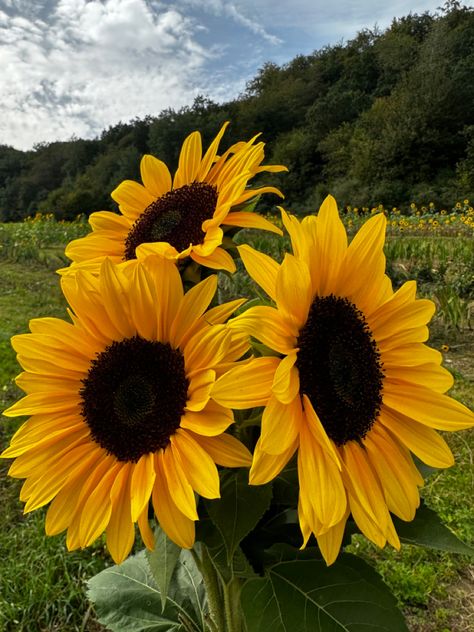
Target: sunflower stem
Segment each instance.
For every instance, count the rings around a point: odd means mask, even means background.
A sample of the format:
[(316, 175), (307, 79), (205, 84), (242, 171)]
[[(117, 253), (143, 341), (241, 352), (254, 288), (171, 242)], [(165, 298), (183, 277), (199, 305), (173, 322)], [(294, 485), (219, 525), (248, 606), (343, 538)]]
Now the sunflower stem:
[(222, 598), (218, 576), (206, 546), (203, 543), (201, 546), (202, 556), (200, 558), (192, 548), (191, 551), (204, 580), (209, 607), (210, 620), (208, 624), (212, 632), (220, 632), (225, 630), (224, 610), (222, 602)]
[(240, 596), (241, 584), (238, 578), (234, 577), (224, 586), (224, 601), (226, 624), (226, 632), (242, 632), (242, 625), (240, 603)]

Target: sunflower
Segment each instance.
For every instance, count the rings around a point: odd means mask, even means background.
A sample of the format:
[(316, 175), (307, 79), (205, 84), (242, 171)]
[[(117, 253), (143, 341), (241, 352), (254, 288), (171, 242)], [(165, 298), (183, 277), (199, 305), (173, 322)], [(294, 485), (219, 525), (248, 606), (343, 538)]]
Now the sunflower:
[(16, 433), (2, 457), (15, 457), (8, 474), (25, 479), (19, 499), (26, 501), (25, 514), (52, 501), (46, 516), (46, 534), (53, 535), (67, 529), (67, 545), (70, 550), (88, 546), (105, 531), (107, 546), (114, 560), (119, 563), (129, 554), (135, 538), (135, 521), (147, 546), (153, 548), (153, 538), (148, 519), (149, 499), (161, 527), (177, 545), (188, 548), (193, 545), (197, 515), (195, 493), (210, 499), (219, 497), (219, 479), (216, 463), (230, 467), (250, 466), (251, 455), (241, 442), (224, 432), (233, 422), (233, 412), (209, 397), (214, 381), (248, 349), (248, 338), (222, 324), (243, 301), (237, 300), (205, 311), (216, 291), (216, 275), (212, 275), (185, 294), (177, 267), (171, 262), (151, 256), (139, 266), (120, 268), (105, 259), (98, 276), (81, 271), (63, 278), (63, 290), (72, 308), (72, 324), (56, 318), (41, 318), (30, 321), (31, 333), (12, 337), (12, 342), (23, 370), (16, 383), (28, 394), (3, 413), (9, 417), (31, 415)]
[[(238, 250), (249, 274), (276, 304), (276, 308), (265, 305), (253, 307), (229, 322), (229, 326), (252, 335), (279, 356), (257, 358), (245, 367), (237, 367), (217, 380), (211, 395), (220, 405), (246, 409), (253, 396), (254, 405), (265, 406), (250, 475), (250, 484), (263, 484), (275, 478), (297, 451), (299, 490), (298, 516), (305, 546), (311, 534), (315, 535), (326, 562), (330, 564), (337, 558), (349, 513), (366, 536), (382, 548), (387, 541), (398, 548), (399, 542), (390, 513), (410, 522), (419, 504), (418, 488), (424, 482), (413, 461), (411, 452), (431, 467), (442, 468), (454, 464), (450, 449), (435, 429), (452, 431), (473, 426), (474, 416), (465, 406), (443, 394), (453, 385), (452, 375), (441, 366), (441, 354), (424, 344), (428, 338), (427, 324), (435, 311), (431, 300), (416, 299), (416, 283), (410, 280), (395, 292), (385, 272), (384, 244), (386, 221), (383, 214), (375, 215), (363, 225), (350, 244), (333, 198), (327, 197), (317, 216), (304, 217), (302, 223), (282, 210), (283, 222), (290, 236), (294, 255), (287, 254), (281, 264), (243, 244)], [(245, 368), (246, 381), (240, 389), (235, 388)]]
[(231, 208), (244, 205), (260, 194), (271, 193), (284, 197), (276, 187), (246, 188), (249, 180), (262, 171), (272, 172), (287, 171), (286, 167), (274, 165), (261, 166), (264, 156), (264, 142), (256, 142), (258, 135), (247, 142), (236, 143), (221, 155), (217, 154), (220, 141), (228, 124), (225, 123), (203, 156), (200, 132), (193, 132), (184, 141), (180, 154), (178, 167), (173, 180), (165, 163), (151, 155), (144, 155), (139, 166), (143, 185), (126, 179), (112, 192), (112, 198), (118, 203), (121, 215), (105, 211), (93, 213), (89, 219), (93, 232), (85, 237), (73, 241), (66, 247), (66, 254), (73, 262), (73, 268), (79, 264), (95, 269), (106, 256), (116, 263), (155, 254), (176, 261), (190, 257), (193, 261), (207, 267), (235, 272), (235, 264), (228, 252), (222, 248), (223, 232), (221, 225), (265, 229), (281, 235), (281, 230), (256, 213)]

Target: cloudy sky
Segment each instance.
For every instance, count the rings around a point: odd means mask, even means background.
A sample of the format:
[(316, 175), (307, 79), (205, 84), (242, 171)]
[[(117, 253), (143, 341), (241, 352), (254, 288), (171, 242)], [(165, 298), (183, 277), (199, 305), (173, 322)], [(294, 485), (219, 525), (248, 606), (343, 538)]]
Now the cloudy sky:
[(389, 4), (376, 0), (292, 0), (285, 2), (274, 0), (184, 0), (176, 1), (144, 0), (0, 0), (0, 143), (23, 149), (31, 148), (34, 143), (68, 139), (72, 136), (92, 138), (109, 125), (150, 114), (155, 115), (165, 108), (191, 104), (196, 94), (203, 94), (217, 101), (227, 100), (237, 96), (266, 60), (284, 63), (300, 53), (307, 54), (326, 45), (350, 39), (363, 27), (389, 26), (393, 17), (436, 9), (443, 0), (393, 0)]

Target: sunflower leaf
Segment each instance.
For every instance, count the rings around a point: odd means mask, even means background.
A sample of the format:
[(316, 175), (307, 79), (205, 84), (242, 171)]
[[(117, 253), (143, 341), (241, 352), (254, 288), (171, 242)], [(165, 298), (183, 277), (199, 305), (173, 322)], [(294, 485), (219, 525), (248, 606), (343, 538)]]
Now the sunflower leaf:
[(411, 522), (405, 522), (393, 516), (394, 525), (401, 541), (406, 543), (418, 545), (423, 547), (467, 555), (474, 556), (474, 548), (467, 545), (457, 538), (452, 531), (443, 524), (438, 514), (422, 503), (416, 513), (414, 520)]
[(221, 482), (221, 498), (218, 500), (206, 501), (206, 508), (210, 518), (221, 534), (227, 553), (227, 564), (230, 565), (238, 545), (243, 539), (256, 525), (270, 505), (272, 494), (271, 485), (253, 486), (248, 485), (248, 470), (242, 470), (231, 472), (224, 476)]
[(205, 593), (202, 577), (196, 567), (189, 551), (181, 551), (179, 561), (169, 585), (167, 598), (163, 610), (161, 595), (150, 568), (144, 550), (120, 564), (106, 569), (89, 580), (88, 585), (88, 597), (93, 603), (100, 623), (113, 632), (184, 632), (190, 630), (204, 632), (206, 616)]
[(343, 553), (334, 564), (328, 568), (323, 560), (315, 559), (299, 559), (280, 562), (269, 568), (265, 577), (248, 581), (242, 589), (241, 603), (248, 629), (256, 632), (270, 629), (275, 632), (409, 632), (402, 615), (396, 606), (395, 599), (374, 569), (357, 557)]
[(163, 611), (165, 608), (166, 600), (171, 579), (180, 556), (181, 548), (169, 539), (161, 528), (157, 527), (155, 531), (155, 550), (146, 552), (147, 558), (149, 564), (156, 583), (159, 588)]

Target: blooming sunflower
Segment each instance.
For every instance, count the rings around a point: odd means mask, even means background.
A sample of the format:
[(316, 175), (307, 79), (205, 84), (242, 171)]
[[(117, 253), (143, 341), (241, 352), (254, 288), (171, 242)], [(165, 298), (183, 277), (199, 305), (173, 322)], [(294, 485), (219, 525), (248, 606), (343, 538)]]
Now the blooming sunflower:
[(8, 416), (32, 416), (20, 428), (1, 457), (15, 457), (8, 474), (25, 479), (20, 496), (28, 513), (52, 501), (46, 516), (46, 531), (50, 536), (67, 529), (67, 545), (70, 550), (87, 546), (105, 531), (108, 550), (117, 563), (125, 559), (133, 545), (136, 521), (146, 545), (152, 549), (153, 537), (147, 517), (150, 497), (158, 522), (171, 539), (182, 547), (192, 547), (195, 535), (196, 503), (194, 491), (207, 498), (219, 498), (219, 480), (216, 463), (230, 467), (251, 465), (251, 454), (236, 438), (224, 432), (233, 421), (233, 412), (209, 397), (215, 379), (248, 349), (247, 337), (222, 324), (242, 301), (234, 301), (205, 311), (216, 291), (216, 275), (211, 276), (185, 293), (175, 264), (152, 257), (142, 264), (122, 270), (105, 259), (98, 277), (82, 271), (63, 278), (63, 289), (71, 307), (73, 324), (54, 318), (41, 318), (30, 321), (31, 333), (12, 337), (12, 342), (24, 371), (16, 382), (28, 394), (3, 413)]
[(274, 187), (246, 188), (249, 180), (262, 171), (274, 172), (287, 171), (286, 167), (274, 165), (261, 166), (264, 156), (264, 142), (256, 142), (257, 135), (247, 142), (236, 143), (219, 157), (218, 147), (228, 123), (225, 123), (203, 156), (200, 132), (193, 132), (184, 141), (180, 154), (178, 167), (173, 180), (166, 164), (149, 154), (142, 157), (140, 168), (143, 185), (126, 179), (112, 192), (112, 198), (118, 203), (121, 215), (105, 211), (93, 213), (89, 219), (93, 232), (85, 237), (72, 241), (66, 248), (66, 253), (76, 267), (78, 263), (94, 269), (106, 256), (116, 263), (155, 254), (175, 261), (189, 257), (197, 263), (210, 268), (236, 271), (233, 259), (221, 246), (223, 239), (222, 225), (265, 229), (281, 234), (281, 230), (256, 213), (231, 209), (247, 202), (258, 195), (271, 192), (283, 197), (280, 191)]
[[(245, 367), (235, 368), (217, 380), (211, 396), (222, 405), (238, 408), (264, 404), (260, 437), (256, 446), (250, 476), (250, 484), (263, 484), (275, 478), (297, 451), (299, 487), (299, 520), (305, 544), (313, 532), (328, 565), (338, 556), (347, 519), (350, 512), (362, 532), (380, 547), (388, 543), (400, 547), (390, 512), (407, 521), (412, 520), (419, 503), (418, 487), (424, 483), (410, 452), (432, 467), (448, 467), (454, 462), (450, 449), (435, 429), (452, 431), (473, 426), (474, 415), (464, 406), (444, 394), (453, 384), (452, 375), (440, 366), (442, 354), (424, 344), (428, 338), (427, 324), (435, 311), (431, 300), (415, 299), (416, 285), (412, 280), (394, 292), (385, 271), (384, 243), (386, 220), (382, 213), (367, 220), (348, 246), (346, 231), (339, 217), (335, 200), (328, 196), (317, 216), (305, 217), (302, 222), (282, 211), (283, 221), (291, 239), (294, 255), (287, 254), (281, 264), (245, 245), (238, 248), (247, 271), (277, 305), (252, 307), (229, 322), (229, 326), (252, 335), (280, 356), (257, 358)], [(245, 368), (246, 383), (235, 388)]]

